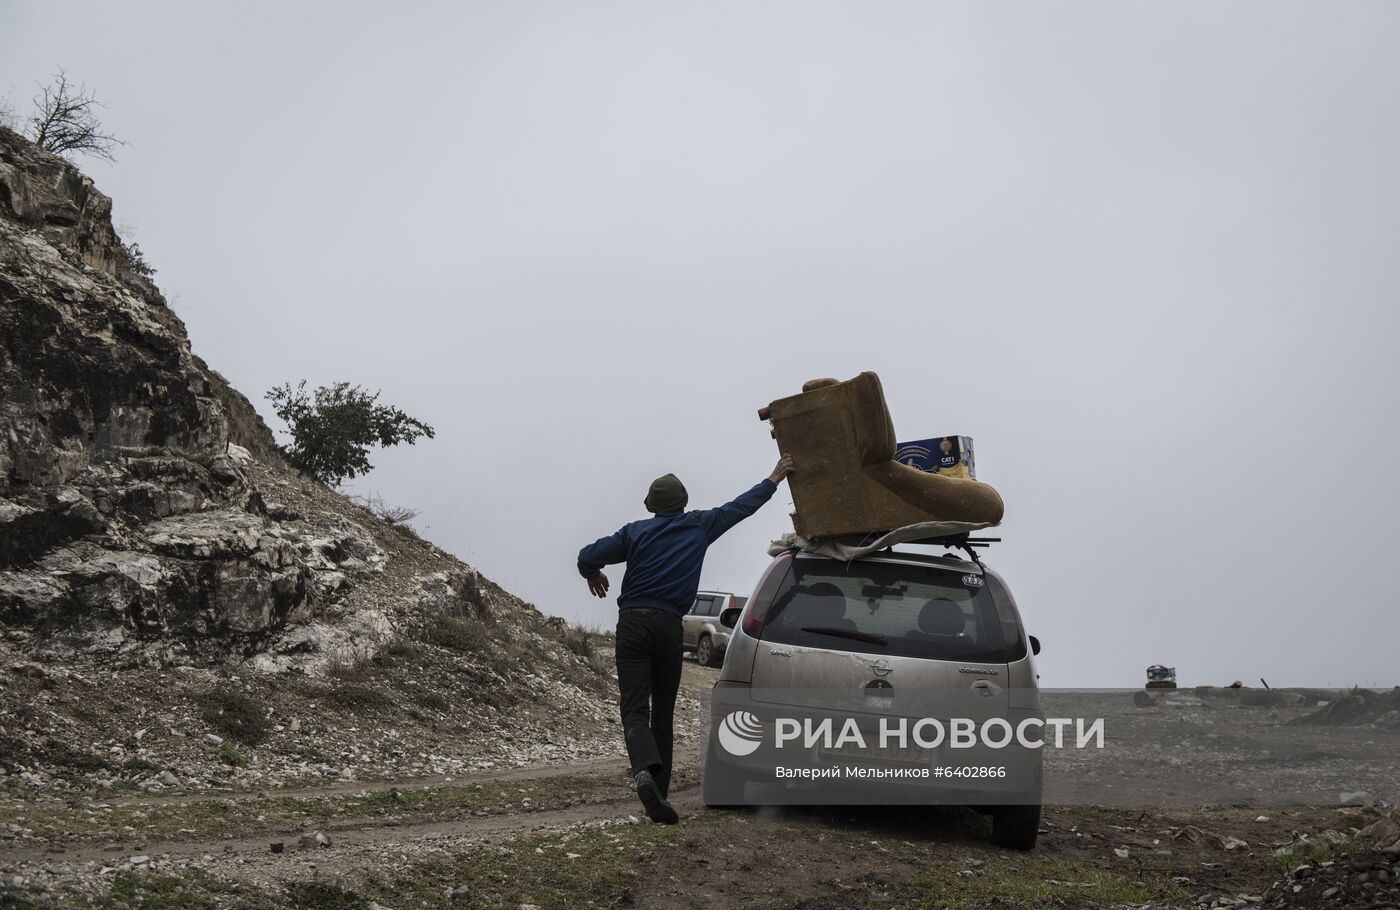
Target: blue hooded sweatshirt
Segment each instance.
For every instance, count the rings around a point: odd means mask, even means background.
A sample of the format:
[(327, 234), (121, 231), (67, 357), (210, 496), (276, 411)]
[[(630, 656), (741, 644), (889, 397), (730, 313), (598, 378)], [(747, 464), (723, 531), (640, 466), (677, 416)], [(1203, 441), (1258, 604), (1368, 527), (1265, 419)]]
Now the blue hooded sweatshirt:
[(585, 579), (594, 579), (605, 565), (626, 562), (627, 566), (617, 599), (619, 609), (660, 608), (683, 616), (693, 605), (699, 586), (704, 557), (708, 546), (740, 521), (753, 514), (771, 498), (777, 487), (773, 481), (765, 479), (732, 501), (715, 509), (655, 515), (651, 518), (629, 523), (613, 534), (584, 547), (578, 554), (578, 570)]

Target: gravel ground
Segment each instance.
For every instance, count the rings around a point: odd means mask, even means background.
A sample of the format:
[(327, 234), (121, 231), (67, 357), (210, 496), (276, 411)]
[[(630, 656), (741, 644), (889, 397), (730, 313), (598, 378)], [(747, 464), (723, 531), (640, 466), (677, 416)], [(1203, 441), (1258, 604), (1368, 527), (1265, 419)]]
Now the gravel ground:
[[(0, 848), (3, 906), (74, 907), (578, 907), (1073, 907), (1381, 907), (1393, 905), (1397, 830), (1388, 807), (1373, 805), (1048, 806), (1038, 849), (1026, 855), (992, 847), (985, 817), (959, 808), (799, 808), (722, 812), (701, 809), (695, 760), (699, 743), (687, 732), (675, 801), (684, 821), (674, 828), (640, 821), (616, 742), (589, 757), (367, 783), (338, 780), (298, 788), (172, 793), (25, 790), (5, 803), (3, 818), (11, 834)], [(699, 730), (700, 697), (717, 673), (686, 662), (681, 729)], [(1236, 743), (1203, 734), (1192, 754), (1214, 766), (1230, 766)], [(1231, 715), (1227, 727), (1286, 728), (1288, 712), (1255, 711)], [(1049, 777), (1083, 775), (1084, 768), (1051, 760)], [(459, 740), (455, 760), (468, 766), (475, 743)]]

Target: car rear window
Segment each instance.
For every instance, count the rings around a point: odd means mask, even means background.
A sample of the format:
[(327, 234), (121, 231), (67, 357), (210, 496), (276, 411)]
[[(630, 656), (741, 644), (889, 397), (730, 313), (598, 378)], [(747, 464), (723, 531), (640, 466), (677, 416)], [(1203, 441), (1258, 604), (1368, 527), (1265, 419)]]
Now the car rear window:
[(928, 565), (855, 561), (848, 563), (822, 559), (797, 559), (767, 614), (762, 636), (765, 641), (832, 650), (934, 659), (998, 663), (1007, 662), (1007, 647), (1002, 626), (985, 579), (979, 571), (970, 573)]

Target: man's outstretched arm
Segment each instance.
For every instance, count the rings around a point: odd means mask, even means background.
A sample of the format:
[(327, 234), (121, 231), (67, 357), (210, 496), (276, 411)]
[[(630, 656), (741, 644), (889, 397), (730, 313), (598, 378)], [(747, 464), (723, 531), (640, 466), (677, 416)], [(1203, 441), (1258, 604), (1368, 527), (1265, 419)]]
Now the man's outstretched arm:
[(625, 561), (627, 556), (626, 529), (625, 527), (611, 535), (601, 538), (580, 550), (577, 563), (579, 572), (588, 582), (589, 591), (595, 596), (605, 597), (610, 583), (602, 571), (603, 566)]
[(727, 504), (699, 513), (709, 541), (713, 542), (735, 525), (755, 512), (769, 501), (781, 480), (793, 470), (793, 459), (787, 455), (782, 455), (770, 476), (743, 493)]

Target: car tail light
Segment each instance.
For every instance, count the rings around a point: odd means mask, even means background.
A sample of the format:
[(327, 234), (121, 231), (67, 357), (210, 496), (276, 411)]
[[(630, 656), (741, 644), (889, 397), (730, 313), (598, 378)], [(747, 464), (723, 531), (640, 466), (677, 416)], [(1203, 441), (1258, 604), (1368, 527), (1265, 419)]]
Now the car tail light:
[(741, 621), (744, 633), (750, 637), (757, 639), (760, 638), (763, 626), (763, 619), (758, 615), (759, 611), (754, 609), (749, 609), (743, 613)]
[(766, 615), (782, 582), (787, 575), (793, 559), (790, 553), (773, 560), (741, 613), (740, 626), (745, 634), (754, 639), (760, 638), (766, 619)]

